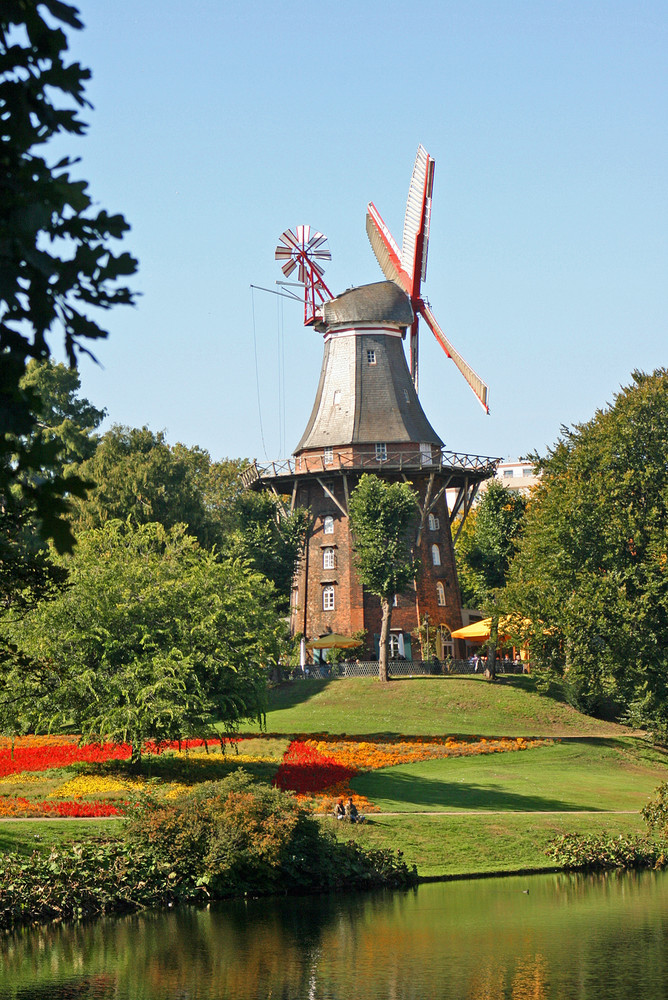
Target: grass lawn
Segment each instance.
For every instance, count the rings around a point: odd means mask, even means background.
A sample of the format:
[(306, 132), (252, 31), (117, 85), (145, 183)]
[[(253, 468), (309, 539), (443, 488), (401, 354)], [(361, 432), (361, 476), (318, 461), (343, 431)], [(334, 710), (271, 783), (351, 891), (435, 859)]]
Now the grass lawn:
[(574, 815), (552, 816), (506, 814), (501, 816), (454, 816), (442, 815), (393, 817), (387, 816), (373, 817), (371, 822), (356, 826), (339, 823), (333, 819), (322, 820), (341, 839), (355, 839), (367, 847), (402, 850), (407, 861), (416, 865), (420, 876), (427, 877), (529, 871), (549, 867), (553, 864), (544, 854), (549, 841), (560, 834), (568, 832), (621, 834), (647, 832), (639, 815), (617, 816), (582, 816)]
[(408, 812), (443, 810), (517, 811), (640, 810), (659, 783), (668, 779), (668, 755), (647, 746), (638, 740), (628, 738), (624, 740), (586, 739), (567, 741), (519, 752), (430, 760), (361, 773), (351, 783), (355, 791), (365, 796), (383, 811)]
[[(354, 678), (331, 680), (298, 680), (270, 690), (266, 730), (277, 733), (390, 734), (435, 735), (447, 734), (499, 736), (566, 736), (570, 735), (613, 736), (629, 732), (623, 727), (582, 715), (564, 700), (562, 692), (556, 688), (549, 694), (538, 694), (534, 677), (508, 676), (491, 685), (479, 676), (465, 677), (427, 677), (395, 679), (386, 686), (371, 678)], [(254, 731), (256, 727), (249, 725), (240, 731)]]
[(0, 821), (0, 852), (8, 851), (17, 852), (29, 856), (36, 850), (47, 852), (53, 847), (58, 847), (67, 842), (88, 840), (93, 837), (101, 837), (106, 838), (113, 835), (119, 820), (109, 819), (34, 820), (27, 820)]

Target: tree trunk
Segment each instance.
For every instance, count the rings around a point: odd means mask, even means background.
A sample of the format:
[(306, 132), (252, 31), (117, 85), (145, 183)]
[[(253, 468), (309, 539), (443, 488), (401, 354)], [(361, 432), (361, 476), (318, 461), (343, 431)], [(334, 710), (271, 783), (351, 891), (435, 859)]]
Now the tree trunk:
[(379, 680), (384, 683), (388, 683), (388, 646), (392, 607), (390, 599), (383, 597), (381, 599), (382, 618), (380, 639), (379, 646)]
[(498, 628), (499, 620), (497, 615), (493, 616), (490, 631), (490, 636), (488, 642), (488, 647), (487, 665), (485, 673), (489, 680), (495, 681), (496, 677), (497, 644), (498, 640)]

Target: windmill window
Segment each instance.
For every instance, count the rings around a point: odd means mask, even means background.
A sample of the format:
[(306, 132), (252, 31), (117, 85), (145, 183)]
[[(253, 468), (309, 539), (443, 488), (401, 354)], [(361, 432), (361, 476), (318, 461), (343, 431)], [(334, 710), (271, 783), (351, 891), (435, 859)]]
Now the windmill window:
[(324, 516), (323, 526), (324, 534), (334, 534), (334, 518), (330, 515)]
[(407, 403), (410, 402), (409, 392), (405, 387), (403, 390), (405, 400)]
[(441, 566), (441, 558), (439, 546), (437, 544), (433, 544), (431, 548), (432, 562), (434, 566)]
[(444, 586), (442, 582), (438, 581), (436, 585), (437, 599), (437, 604), (442, 607), (445, 606), (445, 591)]
[(327, 586), (323, 588), (322, 597), (322, 606), (324, 611), (333, 611), (335, 608), (335, 588), (332, 586)]
[(334, 391), (333, 400), (333, 404), (335, 405), (339, 405), (341, 401), (341, 391), (342, 390), (338, 389)]
[(384, 443), (375, 443), (375, 456), (377, 461), (387, 461), (387, 445)]
[(333, 447), (324, 447), (324, 464), (327, 465), (333, 464)]
[(371, 350), (367, 350), (367, 361), (369, 365), (376, 365), (376, 353), (374, 349), (369, 349)]
[(435, 530), (439, 530), (440, 526), (440, 522), (438, 517), (430, 513), (428, 517), (428, 524), (429, 530), (433, 531)]
[(325, 548), (323, 551), (323, 569), (334, 569), (336, 560), (335, 559), (335, 552), (334, 548)]

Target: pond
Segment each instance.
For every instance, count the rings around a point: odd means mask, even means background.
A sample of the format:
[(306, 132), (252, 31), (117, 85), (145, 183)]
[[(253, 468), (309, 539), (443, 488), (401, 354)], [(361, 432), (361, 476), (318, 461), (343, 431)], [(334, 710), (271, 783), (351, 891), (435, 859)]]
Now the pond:
[(600, 876), (557, 874), (426, 884), (405, 892), (239, 901), (205, 909), (104, 920), (85, 926), (60, 926), (22, 931), (0, 940), (0, 999), (179, 1000), (357, 1000), (572, 1000), (624, 1000), (635, 995), (647, 1000), (664, 1000), (668, 992), (668, 874), (629, 874)]

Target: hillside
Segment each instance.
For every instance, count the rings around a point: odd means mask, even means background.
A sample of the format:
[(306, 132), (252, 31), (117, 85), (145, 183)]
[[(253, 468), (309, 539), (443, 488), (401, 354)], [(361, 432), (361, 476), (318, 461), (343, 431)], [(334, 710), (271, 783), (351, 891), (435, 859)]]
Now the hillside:
[[(425, 677), (396, 679), (386, 686), (369, 677), (331, 680), (297, 680), (270, 690), (266, 731), (277, 733), (317, 733), (442, 735), (447, 734), (497, 736), (583, 736), (617, 737), (630, 733), (625, 727), (583, 715), (566, 702), (561, 691), (555, 689), (547, 694), (538, 693), (533, 677), (508, 676), (491, 685), (480, 677)], [(245, 732), (256, 728), (247, 725)]]

